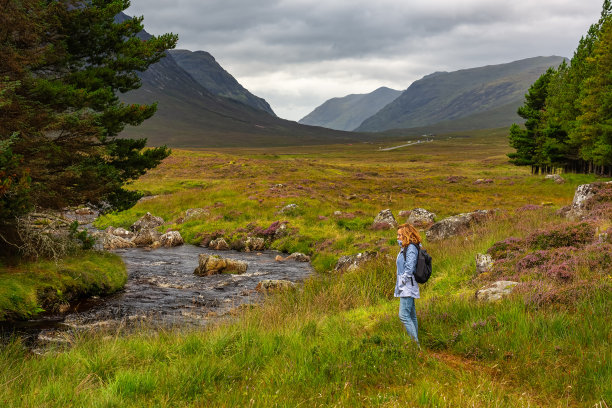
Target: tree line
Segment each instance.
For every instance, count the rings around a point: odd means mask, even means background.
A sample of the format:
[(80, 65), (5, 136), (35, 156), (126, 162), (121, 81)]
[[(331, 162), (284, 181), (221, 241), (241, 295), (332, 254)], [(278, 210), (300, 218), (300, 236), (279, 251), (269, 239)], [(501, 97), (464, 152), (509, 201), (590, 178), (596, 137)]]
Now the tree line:
[(612, 175), (612, 6), (610, 0), (605, 0), (599, 21), (592, 25), (586, 35), (582, 37), (569, 64), (565, 61), (557, 68), (550, 68), (533, 83), (525, 97), (525, 102), (518, 110), (518, 114), (526, 120), (524, 127), (514, 124), (510, 127), (509, 142), (516, 151), (508, 154), (511, 164), (531, 166), (532, 173), (553, 173), (560, 169), (564, 172), (589, 173), (604, 175)]
[(142, 16), (119, 21), (116, 16), (131, 5), (128, 0), (0, 0), (0, 235), (7, 240), (17, 218), (33, 210), (57, 210), (69, 206), (85, 204), (119, 210), (131, 207), (141, 196), (136, 192), (125, 190), (125, 185), (159, 164), (170, 152), (166, 146), (145, 149), (146, 139), (129, 139), (117, 137), (126, 125), (138, 125), (154, 114), (157, 105), (124, 104), (117, 95), (141, 86), (138, 74), (163, 57), (166, 51), (176, 45), (177, 35), (169, 33), (143, 40), (138, 35), (143, 29)]

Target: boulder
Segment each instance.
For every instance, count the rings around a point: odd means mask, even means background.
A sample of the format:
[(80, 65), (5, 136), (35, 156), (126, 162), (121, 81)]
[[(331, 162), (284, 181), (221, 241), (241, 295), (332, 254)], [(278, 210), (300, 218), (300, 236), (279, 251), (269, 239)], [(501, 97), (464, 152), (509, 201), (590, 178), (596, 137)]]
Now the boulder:
[(300, 262), (310, 262), (310, 257), (302, 253), (298, 252), (294, 252), (285, 258), (285, 260), (290, 260)]
[(159, 241), (161, 234), (157, 231), (153, 229), (140, 229), (136, 234), (132, 241), (137, 247), (141, 247), (148, 246), (152, 245), (154, 242)]
[(390, 209), (386, 209), (379, 212), (379, 213), (375, 218), (372, 225), (374, 227), (378, 227), (386, 225), (390, 228), (397, 228), (398, 224), (393, 215)]
[(127, 239), (111, 234), (105, 234), (103, 238), (103, 248), (106, 250), (111, 250), (128, 248), (132, 248), (136, 246), (133, 242)]
[(434, 224), (426, 233), (427, 241), (438, 241), (461, 233), (465, 231), (474, 224), (479, 222), (487, 218), (491, 215), (492, 211), (486, 210), (478, 210), (470, 213), (464, 213), (446, 218)]
[(484, 287), (478, 290), (475, 294), (477, 300), (487, 301), (491, 302), (500, 300), (501, 298), (510, 294), (518, 283), (513, 281), (496, 281), (491, 284)]
[[(569, 210), (565, 213), (566, 217), (572, 220), (580, 220), (587, 216), (587, 212), (586, 205), (588, 200), (596, 196), (598, 191), (598, 183), (593, 183), (589, 184), (579, 185), (576, 190), (574, 198)], [(612, 184), (612, 181), (610, 181), (604, 184)]]
[(159, 243), (164, 247), (173, 247), (183, 245), (184, 241), (181, 235), (178, 231), (170, 231), (160, 236)]
[(547, 180), (551, 179), (552, 180), (557, 184), (561, 184), (565, 183), (565, 179), (561, 176), (558, 174), (549, 174), (551, 175), (546, 175), (545, 178)]
[(264, 249), (265, 247), (265, 241), (263, 238), (255, 237), (248, 237), (245, 242), (245, 246), (244, 250), (247, 252), (256, 251), (260, 251)]
[(288, 233), (288, 229), (286, 223), (282, 222), (275, 231), (274, 234), (274, 239), (278, 239), (283, 237), (287, 235)]
[(368, 251), (350, 256), (342, 256), (338, 261), (334, 270), (340, 272), (351, 272), (359, 268), (363, 264), (368, 261), (376, 257), (377, 253), (372, 251)]
[(143, 229), (153, 229), (163, 224), (164, 220), (160, 217), (154, 216), (148, 212), (146, 214), (133, 224), (130, 228), (132, 232), (137, 232)]
[(399, 217), (406, 218), (410, 216), (411, 212), (412, 211), (406, 210), (400, 210), (398, 214)]
[(120, 228), (115, 228), (111, 226), (106, 229), (107, 233), (123, 238), (129, 240), (133, 239), (135, 235), (134, 233), (123, 228), (119, 227)]
[(87, 207), (83, 207), (75, 210), (75, 214), (80, 215), (94, 215), (95, 213), (93, 210)]
[(299, 208), (300, 207), (296, 204), (288, 204), (279, 211), (279, 213), (284, 214), (291, 214), (296, 212)]
[(476, 253), (476, 274), (480, 274), (482, 273), (489, 272), (493, 264), (493, 260), (491, 255), (487, 254), (482, 254), (478, 253), (477, 255)]
[(209, 245), (207, 246), (211, 249), (216, 250), (229, 250), (230, 248), (228, 244), (224, 238), (217, 238), (217, 239), (210, 241)]
[(296, 284), (290, 281), (286, 280), (262, 280), (257, 284), (256, 289), (258, 292), (262, 292), (277, 291), (290, 289), (296, 287)]
[(428, 211), (422, 208), (416, 208), (411, 211), (407, 221), (409, 223), (416, 227), (426, 228), (434, 224), (434, 219), (436, 214)]
[(194, 275), (204, 276), (208, 276), (221, 273), (228, 273), (241, 274), (246, 272), (248, 267), (247, 263), (243, 261), (226, 258), (222, 258), (216, 255), (200, 254), (199, 257), (199, 264), (194, 271)]

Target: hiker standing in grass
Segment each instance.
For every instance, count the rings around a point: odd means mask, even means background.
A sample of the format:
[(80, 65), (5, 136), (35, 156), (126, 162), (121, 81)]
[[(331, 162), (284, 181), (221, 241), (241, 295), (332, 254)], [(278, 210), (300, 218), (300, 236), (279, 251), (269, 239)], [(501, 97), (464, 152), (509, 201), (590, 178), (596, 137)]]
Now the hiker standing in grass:
[(419, 286), (414, 277), (414, 273), (416, 269), (417, 261), (421, 239), (417, 230), (411, 224), (403, 224), (398, 227), (397, 234), (397, 241), (401, 249), (396, 260), (397, 271), (396, 276), (396, 283), (394, 296), (400, 298), (399, 313), (399, 318), (404, 325), (409, 335), (419, 344), (418, 339), (418, 326), (414, 300), (420, 298)]

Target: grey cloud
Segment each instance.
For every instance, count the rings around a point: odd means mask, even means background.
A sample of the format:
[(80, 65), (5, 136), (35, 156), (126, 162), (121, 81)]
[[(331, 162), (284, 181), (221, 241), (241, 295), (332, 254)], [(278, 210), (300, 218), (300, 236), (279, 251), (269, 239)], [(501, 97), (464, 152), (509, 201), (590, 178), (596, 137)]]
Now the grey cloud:
[(171, 2), (159, 0), (133, 0), (128, 13), (145, 16), (145, 28), (154, 35), (170, 31), (180, 34), (179, 47), (194, 50), (202, 49), (208, 51), (233, 75), (249, 89), (270, 102), (277, 113), (291, 112), (289, 118), (298, 119), (329, 97), (361, 92), (371, 85), (370, 91), (381, 85), (404, 89), (413, 81), (433, 71), (458, 69), (505, 62), (540, 55), (559, 55), (570, 56), (580, 37), (599, 16), (601, 3), (564, 0), (516, 0), (512, 2), (484, 0), (379, 0), (375, 2), (368, 0), (205, 0), (179, 0)]

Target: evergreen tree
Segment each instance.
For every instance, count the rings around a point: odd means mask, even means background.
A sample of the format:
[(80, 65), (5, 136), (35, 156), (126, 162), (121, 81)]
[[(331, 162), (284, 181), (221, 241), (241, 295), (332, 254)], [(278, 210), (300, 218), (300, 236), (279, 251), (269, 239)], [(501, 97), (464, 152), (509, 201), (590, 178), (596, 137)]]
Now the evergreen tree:
[(581, 102), (582, 113), (578, 118), (575, 134), (582, 142), (581, 155), (584, 160), (591, 162), (596, 166), (595, 171), (599, 173), (609, 172), (612, 167), (612, 18), (608, 18), (601, 25), (601, 29), (598, 38), (593, 47), (592, 56), (589, 61), (592, 66), (592, 75), (584, 81)]
[[(610, 171), (609, 165), (612, 152), (610, 145), (610, 114), (612, 107), (610, 100), (610, 73), (612, 69), (610, 62), (610, 22), (612, 18), (612, 0), (604, 0), (600, 20), (590, 27), (587, 35), (581, 38), (570, 64), (562, 63), (555, 72), (549, 75), (547, 71), (530, 89), (524, 106), (519, 109), (519, 115), (527, 120), (524, 131), (514, 124), (510, 129), (510, 145), (516, 149), (516, 153), (509, 154), (512, 163), (519, 165), (532, 165), (532, 171), (537, 171), (541, 168), (548, 172), (562, 166), (566, 171), (591, 172), (599, 172)], [(540, 105), (540, 98), (534, 105), (533, 92), (538, 97), (545, 95), (545, 102)], [(549, 76), (544, 87), (542, 81), (544, 76)]]
[[(123, 189), (124, 185), (158, 164), (170, 153), (166, 147), (144, 149), (146, 140), (121, 139), (117, 137), (126, 125), (138, 125), (155, 113), (156, 105), (138, 105), (121, 103), (116, 94), (140, 87), (138, 74), (162, 58), (166, 50), (175, 47), (177, 35), (166, 34), (143, 41), (136, 36), (143, 29), (141, 16), (115, 24), (114, 17), (129, 6), (128, 0), (92, 0), (85, 2), (75, 0), (49, 1), (23, 0), (0, 0), (12, 12), (3, 14), (0, 35), (2, 50), (9, 58), (0, 58), (0, 139), (12, 158), (6, 157), (3, 167), (20, 160), (22, 169), (27, 169), (30, 186), (28, 197), (30, 205), (52, 209), (89, 202), (94, 205), (106, 203), (117, 209), (129, 208), (139, 198), (139, 194)], [(5, 211), (6, 206), (0, 205), (0, 220), (17, 214)], [(0, 196), (0, 200), (10, 200), (6, 194)]]
[(509, 139), (510, 145), (516, 149), (516, 152), (508, 154), (511, 163), (518, 165), (530, 165), (532, 168), (532, 172), (539, 172), (539, 167), (543, 164), (542, 153), (542, 141), (543, 135), (541, 131), (541, 119), (547, 95), (547, 88), (551, 78), (555, 73), (554, 69), (550, 68), (543, 74), (542, 74), (530, 88), (525, 96), (525, 103), (517, 111), (518, 115), (526, 120), (525, 129), (516, 124), (511, 125)]

